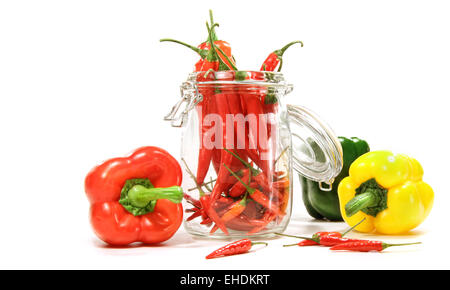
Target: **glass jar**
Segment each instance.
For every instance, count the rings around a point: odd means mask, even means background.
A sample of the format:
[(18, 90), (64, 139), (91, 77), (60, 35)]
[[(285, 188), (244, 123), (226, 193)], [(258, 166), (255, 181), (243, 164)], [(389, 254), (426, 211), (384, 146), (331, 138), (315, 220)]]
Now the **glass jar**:
[(306, 108), (285, 104), (284, 96), (293, 91), (293, 86), (285, 82), (282, 73), (253, 71), (226, 71), (210, 72), (191, 73), (181, 87), (181, 99), (164, 119), (172, 121), (172, 126), (183, 128), (181, 157), (184, 173), (183, 188), (185, 192), (184, 208), (186, 212), (184, 225), (189, 234), (214, 237), (243, 237), (264, 235), (285, 231), (291, 216), (293, 184), (293, 169), (316, 182), (331, 184), (342, 168), (342, 149), (339, 142), (328, 126)]

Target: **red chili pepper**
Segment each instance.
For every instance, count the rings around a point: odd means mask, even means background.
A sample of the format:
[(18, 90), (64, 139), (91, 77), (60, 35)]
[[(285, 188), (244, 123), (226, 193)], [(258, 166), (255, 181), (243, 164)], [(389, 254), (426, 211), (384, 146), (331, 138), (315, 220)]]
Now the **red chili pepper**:
[(237, 155), (233, 152), (226, 149), (224, 150), (226, 151), (232, 155), (244, 164), (251, 172), (252, 177), (258, 184), (260, 186), (263, 188), (263, 191), (271, 192), (271, 187), (270, 189), (269, 183), (266, 176), (260, 171), (252, 167), (248, 162), (244, 161), (241, 157)]
[(271, 53), (269, 55), (264, 62), (260, 69), (262, 71), (275, 71), (276, 67), (279, 65), (278, 71), (280, 71), (282, 67), (283, 61), (282, 57), (284, 53), (288, 48), (294, 44), (299, 43), (300, 43), (303, 48), (303, 43), (300, 41), (294, 41), (289, 43), (282, 48)]
[(198, 217), (202, 216), (202, 212), (201, 211), (197, 211), (195, 212), (186, 219), (186, 221), (190, 221)]
[[(245, 193), (246, 192), (246, 188), (238, 181), (235, 181), (237, 182), (233, 185), (228, 193), (229, 196), (234, 197), (238, 197)], [(250, 180), (250, 172), (248, 169), (244, 169), (243, 171), (243, 175), (242, 180), (246, 183), (248, 184)]]
[(253, 161), (258, 162), (261, 167), (261, 169), (267, 176), (271, 176), (270, 171), (271, 167), (269, 163), (270, 159), (268, 155), (269, 150), (268, 143), (267, 125), (263, 125), (259, 123), (267, 124), (266, 116), (263, 109), (261, 100), (258, 94), (254, 93), (245, 93), (246, 113), (247, 116), (252, 116), (255, 118), (255, 122), (252, 122), (249, 127), (249, 142), (254, 145), (256, 145), (259, 154), (259, 158)]
[(263, 245), (267, 246), (268, 244), (264, 242), (252, 242), (251, 240), (247, 239), (241, 239), (243, 240), (236, 241), (226, 245), (214, 251), (210, 254), (206, 256), (206, 259), (218, 258), (218, 257), (234, 255), (245, 253), (249, 251), (252, 247), (254, 245), (262, 244)]
[(243, 214), (242, 214), (227, 222), (226, 224), (228, 228), (233, 229), (239, 231), (249, 231), (254, 228), (259, 226), (263, 226), (264, 225), (264, 221), (259, 219), (253, 218), (248, 217)]
[[(282, 194), (280, 206), (280, 212), (285, 213), (285, 211), (289, 203), (289, 198), (290, 198), (289, 194), (290, 194), (288, 189), (286, 188), (282, 190), (280, 190), (280, 194)], [(281, 220), (280, 221), (281, 223)]]
[(183, 158), (182, 161), (184, 163), (186, 170), (190, 176), (193, 180), (196, 186), (199, 191), (200, 197), (200, 202), (201, 208), (212, 221), (227, 235), (229, 234), (224, 224), (215, 210), (211, 205), (211, 200), (210, 195), (206, 195), (198, 183), (194, 175), (187, 165), (186, 161)]
[(295, 245), (303, 247), (304, 246), (311, 246), (320, 245), (316, 242), (311, 240), (303, 240), (301, 241)]
[[(234, 64), (234, 59), (231, 52), (231, 48), (228, 42), (224, 41), (218, 39), (214, 29), (217, 25), (213, 19), (212, 12), (210, 9), (210, 15), (211, 27), (208, 26), (208, 40), (202, 43), (197, 47), (188, 44), (177, 40), (167, 38), (159, 40), (162, 42), (174, 42), (182, 45), (189, 48), (198, 54), (201, 58), (195, 65), (195, 71), (207, 71), (211, 69), (217, 71), (219, 67), (219, 63), (215, 56), (216, 54), (221, 60), (221, 61), (231, 68)], [(218, 52), (211, 53), (211, 46), (212, 42)]]
[[(232, 204), (227, 208), (225, 213), (221, 216), (221, 220), (225, 223), (238, 216), (245, 210), (247, 203), (247, 195), (245, 195), (242, 199), (237, 201)], [(218, 228), (217, 224), (210, 232), (211, 234), (215, 232)]]
[(274, 214), (277, 215), (279, 214), (279, 209), (267, 196), (257, 189), (253, 188), (250, 187), (246, 184), (230, 169), (226, 166), (225, 166), (228, 171), (240, 182), (244, 185), (250, 195), (251, 198), (257, 202), (265, 207)]
[(167, 240), (175, 234), (182, 222), (183, 210), (181, 203), (183, 192), (179, 186), (182, 180), (182, 171), (177, 161), (165, 150), (155, 147), (142, 147), (133, 152), (130, 156), (111, 159), (96, 167), (90, 171), (85, 180), (85, 191), (90, 203), (90, 220), (95, 233), (101, 240), (112, 245), (126, 245), (134, 242), (157, 243)]
[[(224, 191), (228, 184), (228, 177), (229, 175), (224, 167), (225, 166), (230, 167), (233, 161), (233, 156), (226, 150), (221, 150), (221, 165), (218, 174), (217, 179), (212, 192), (212, 199), (213, 201), (218, 198), (220, 194)], [(226, 116), (229, 112), (229, 109), (227, 99), (227, 94), (220, 93), (215, 95), (215, 98), (218, 112), (223, 121), (222, 122), (222, 127), (216, 130), (216, 138), (220, 133), (222, 137), (222, 145), (224, 148), (229, 144), (228, 137), (226, 133), (226, 126), (225, 119), (226, 121)]]
[(183, 195), (186, 200), (187, 201), (193, 205), (194, 206), (198, 208), (202, 207), (201, 206), (200, 201), (194, 198), (188, 194), (186, 193), (183, 194)]
[(222, 231), (224, 233), (229, 236), (229, 233), (225, 225), (217, 213), (211, 205), (211, 202), (210, 195), (205, 195), (200, 198), (202, 205), (202, 206), (205, 210), (208, 216)]
[(251, 235), (259, 232), (265, 229), (269, 223), (273, 221), (278, 215), (273, 213), (267, 210), (263, 217), (264, 224), (256, 227), (247, 233), (247, 235)]
[(256, 202), (250, 199), (248, 202), (247, 206), (243, 213), (241, 214), (250, 219), (255, 219), (259, 218), (258, 215), (257, 205), (259, 205)]
[(276, 181), (273, 183), (273, 187), (277, 189), (284, 189), (289, 187), (290, 185), (290, 180), (286, 177), (285, 177), (281, 179)]
[(410, 245), (421, 244), (420, 242), (412, 243), (393, 244), (389, 244), (379, 241), (362, 240), (358, 241), (355, 241), (344, 243), (339, 244), (334, 246), (329, 249), (332, 250), (339, 250), (356, 251), (363, 252), (376, 251), (380, 252), (389, 247), (398, 246), (403, 246)]
[(355, 225), (348, 229), (344, 233), (336, 232), (316, 232), (311, 238), (285, 234), (279, 233), (275, 234), (288, 237), (300, 238), (305, 240), (295, 244), (285, 245), (285, 247), (298, 245), (299, 246), (321, 245), (328, 246), (332, 246), (336, 244), (353, 241), (357, 241), (357, 239), (347, 239), (343, 238), (344, 236), (355, 228), (365, 220), (365, 217)]

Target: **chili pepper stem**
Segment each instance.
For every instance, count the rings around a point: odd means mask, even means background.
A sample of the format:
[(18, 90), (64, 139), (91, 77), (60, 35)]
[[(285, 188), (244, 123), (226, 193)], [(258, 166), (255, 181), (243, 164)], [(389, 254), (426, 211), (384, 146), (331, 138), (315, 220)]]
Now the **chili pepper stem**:
[(278, 164), (277, 163), (288, 149), (290, 148), (290, 146), (286, 146), (288, 147), (285, 147), (278, 157), (276, 159), (274, 163), (274, 164)]
[(421, 244), (421, 242), (416, 242), (412, 243), (406, 243), (396, 244), (392, 244), (382, 243), (383, 250), (384, 249), (385, 249), (389, 247), (398, 246), (403, 246), (412, 245)]
[(264, 245), (265, 247), (269, 245), (268, 244), (267, 242), (252, 242), (251, 244), (252, 246), (257, 245)]
[(280, 61), (280, 66), (279, 64), (278, 72), (280, 72), (283, 65), (283, 59), (282, 57), (284, 53), (288, 48), (294, 44), (299, 43), (301, 44), (301, 47), (303, 47), (303, 43), (300, 41), (294, 41), (289, 43), (282, 48), (274, 52), (278, 57)]
[(282, 247), (287, 247), (296, 246), (299, 244), (297, 243), (293, 244), (282, 245), (284, 246)]
[(287, 44), (283, 47), (280, 49), (275, 51), (275, 53), (279, 56), (283, 56), (284, 52), (291, 46), (298, 43), (303, 47), (303, 42), (301, 41), (293, 41)]
[(184, 158), (181, 158), (181, 159), (184, 164), (186, 168), (186, 170), (190, 176), (193, 180), (195, 184), (197, 189), (198, 189), (200, 196), (201, 197), (205, 195), (205, 193), (201, 187), (198, 183), (196, 178), (192, 171), (191, 171)]
[(367, 219), (365, 218), (363, 218), (363, 219), (353, 226), (348, 229), (343, 233), (342, 233), (341, 237), (343, 237), (347, 234), (353, 230), (359, 225)]
[(239, 176), (232, 171), (229, 167), (224, 164), (223, 165), (224, 167), (245, 187), (250, 194), (251, 194), (256, 191), (254, 190), (256, 189), (254, 189), (250, 187), (244, 182), (243, 181)]
[(280, 233), (274, 233), (277, 235), (288, 237), (298, 238), (301, 239), (310, 240), (316, 242), (318, 242), (317, 239), (312, 238), (308, 237), (304, 237), (300, 236), (291, 235)]
[[(217, 57), (220, 63), (224, 65), (230, 70), (237, 70), (237, 68), (233, 63), (223, 51), (222, 49), (216, 46), (212, 38), (212, 30), (213, 32), (215, 26), (220, 26), (216, 23), (212, 23), (210, 27), (207, 21), (206, 24), (209, 35), (208, 41), (209, 41), (211, 48), (211, 50), (210, 51), (214, 53)], [(231, 67), (227, 64), (223, 62), (223, 61), (217, 52), (218, 49), (219, 51), (229, 63), (231, 66)]]
[(241, 162), (251, 171), (254, 176), (258, 175), (260, 172), (260, 171), (252, 167), (251, 164), (245, 161), (239, 156), (233, 152), (225, 148), (223, 149), (230, 154), (231, 154)]
[(189, 48), (201, 56), (201, 58), (205, 58), (208, 52), (207, 50), (203, 50), (196, 47), (188, 44), (184, 42), (178, 40), (167, 38), (163, 38), (165, 39), (160, 39), (160, 42), (173, 42), (184, 46)]
[[(231, 65), (231, 69), (237, 71), (238, 71), (238, 69), (233, 63), (231, 59), (230, 61), (230, 59), (225, 53), (222, 49), (214, 44), (213, 43), (214, 48), (218, 50), (224, 57), (229, 63)], [(226, 66), (230, 68), (228, 65)]]
[[(211, 9), (210, 8), (209, 12), (211, 27), (211, 37), (213, 41), (219, 40), (218, 39), (214, 29), (214, 26), (215, 22), (214, 24), (213, 13)], [(219, 26), (218, 23), (217, 26)]]
[[(206, 182), (198, 186), (205, 186), (205, 187), (209, 184), (213, 183), (215, 180), (211, 180), (211, 181)], [(193, 187), (188, 189), (189, 192), (192, 191), (199, 189), (197, 187)]]

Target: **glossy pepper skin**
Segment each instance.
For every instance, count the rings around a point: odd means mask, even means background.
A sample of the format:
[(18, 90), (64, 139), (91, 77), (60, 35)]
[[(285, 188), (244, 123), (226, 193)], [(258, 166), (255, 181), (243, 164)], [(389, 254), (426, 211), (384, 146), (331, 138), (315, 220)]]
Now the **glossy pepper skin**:
[(360, 156), (370, 151), (368, 143), (364, 140), (354, 137), (349, 138), (343, 137), (338, 137), (343, 150), (343, 167), (339, 175), (338, 175), (333, 183), (331, 191), (325, 191), (321, 190), (318, 183), (301, 176), (300, 177), (300, 181), (302, 188), (302, 195), (304, 204), (310, 216), (319, 219), (327, 219), (333, 221), (343, 221), (340, 210), (338, 194), (338, 186), (342, 179), (348, 176), (350, 165)]
[(168, 152), (156, 147), (142, 147), (133, 152), (130, 156), (110, 159), (94, 168), (89, 172), (85, 180), (85, 191), (90, 204), (90, 221), (96, 235), (102, 240), (111, 245), (121, 246), (136, 242), (141, 242), (151, 244), (165, 241), (172, 237), (182, 223), (183, 209), (181, 203), (174, 203), (166, 199), (160, 199), (156, 201), (153, 211), (143, 215), (136, 216), (125, 209), (123, 205), (119, 203), (122, 189), (127, 180), (138, 179), (148, 179), (155, 188), (167, 187), (182, 184), (182, 172), (178, 163)]
[(349, 176), (343, 179), (338, 188), (341, 213), (346, 223), (352, 226), (363, 218), (367, 218), (355, 230), (362, 232), (369, 232), (376, 231), (382, 234), (399, 234), (407, 232), (422, 223), (430, 212), (433, 204), (434, 196), (432, 188), (426, 183), (422, 181), (423, 171), (422, 167), (417, 160), (401, 154), (395, 155), (389, 151), (375, 151), (364, 154), (354, 161), (349, 170)]

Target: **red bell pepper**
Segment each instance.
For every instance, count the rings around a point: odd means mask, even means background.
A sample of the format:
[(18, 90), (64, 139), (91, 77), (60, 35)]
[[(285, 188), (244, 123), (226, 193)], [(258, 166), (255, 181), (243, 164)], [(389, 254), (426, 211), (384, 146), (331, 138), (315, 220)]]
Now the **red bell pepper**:
[(181, 224), (183, 215), (183, 209), (181, 203), (183, 193), (180, 185), (182, 181), (182, 172), (178, 163), (168, 152), (156, 147), (142, 147), (133, 152), (129, 157), (113, 158), (94, 168), (89, 172), (85, 180), (85, 191), (91, 205), (90, 210), (90, 218), (93, 229), (97, 236), (106, 243), (113, 245), (125, 245), (135, 242), (149, 243), (149, 244), (162, 242), (167, 240), (173, 236)]

